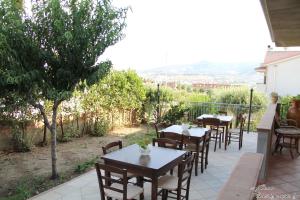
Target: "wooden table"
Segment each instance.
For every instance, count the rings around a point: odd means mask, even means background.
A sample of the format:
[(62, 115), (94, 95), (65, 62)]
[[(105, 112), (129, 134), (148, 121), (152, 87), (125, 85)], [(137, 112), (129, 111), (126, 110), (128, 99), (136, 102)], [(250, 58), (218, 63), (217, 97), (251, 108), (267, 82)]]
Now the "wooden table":
[(221, 123), (222, 124), (220, 125), (225, 127), (225, 143), (224, 147), (226, 151), (227, 149), (228, 138), (228, 134), (229, 126), (230, 126), (233, 119), (233, 116), (219, 115), (204, 114), (202, 115), (198, 117), (197, 116), (197, 120), (202, 120), (204, 118), (216, 118), (220, 119)]
[[(277, 133), (277, 139), (276, 139), (274, 152), (277, 152), (278, 147), (280, 146), (281, 148), (285, 147), (290, 149), (290, 154), (293, 160), (294, 156), (293, 155), (292, 149), (296, 149), (296, 150), (299, 155), (299, 149), (298, 144), (299, 146), (300, 133), (300, 129), (295, 127), (285, 127), (283, 128), (279, 128), (274, 131)], [(287, 143), (283, 141), (284, 142), (280, 143), (281, 138), (288, 138), (290, 141), (290, 143)], [(291, 143), (294, 141), (292, 140), (295, 140), (295, 144)], [(281, 153), (281, 150), (280, 151)]]
[[(138, 145), (134, 144), (121, 149), (102, 156), (102, 158), (106, 164), (120, 168), (128, 169), (126, 170), (140, 177), (147, 177), (152, 179), (152, 189), (151, 200), (157, 200), (157, 191), (158, 177), (163, 175), (172, 169), (176, 166), (181, 162), (186, 151), (165, 148), (157, 147), (149, 147), (151, 151), (149, 156), (141, 156), (140, 150)], [(138, 184), (142, 187), (143, 183), (142, 178), (139, 178)]]
[(203, 137), (208, 130), (207, 128), (197, 127), (192, 127), (188, 129), (188, 134), (185, 134), (183, 132), (183, 130), (182, 125), (173, 125), (164, 129), (160, 130), (160, 132), (171, 132), (175, 133), (180, 134), (184, 134), (184, 136), (184, 138), (183, 139), (185, 144), (187, 144), (191, 143), (196, 145), (196, 153), (197, 153), (195, 165), (195, 174), (197, 177), (198, 173), (198, 162), (200, 150), (200, 142), (202, 141)]

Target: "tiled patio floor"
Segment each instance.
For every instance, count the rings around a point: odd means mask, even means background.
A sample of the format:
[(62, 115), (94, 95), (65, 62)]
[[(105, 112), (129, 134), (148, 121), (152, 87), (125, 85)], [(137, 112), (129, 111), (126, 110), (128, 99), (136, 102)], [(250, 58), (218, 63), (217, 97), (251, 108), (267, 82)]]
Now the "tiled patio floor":
[(269, 165), (269, 175), (267, 181), (267, 186), (271, 186), (275, 188), (277, 188), (289, 194), (293, 194), (296, 198), (294, 199), (300, 199), (300, 156), (296, 157), (295, 159), (291, 159), (289, 152), (283, 150), (282, 154), (276, 154), (271, 157), (271, 161)]
[[(243, 152), (256, 152), (257, 135), (255, 133), (245, 134), (244, 137), (244, 143), (243, 147), (239, 152), (237, 143), (233, 143), (228, 147), (227, 151), (223, 151), (223, 146), (215, 152), (211, 148), (209, 155), (209, 163), (208, 168), (202, 175), (199, 168), (199, 175), (196, 177), (193, 172), (191, 183), (190, 196), (190, 200), (209, 200), (216, 199), (217, 194), (222, 186), (229, 176), (233, 168)], [(87, 173), (68, 182), (50, 190), (40, 194), (37, 196), (32, 198), (32, 200), (99, 200), (100, 198), (98, 184), (95, 169)], [(145, 186), (145, 200), (150, 200), (150, 184), (146, 183)]]

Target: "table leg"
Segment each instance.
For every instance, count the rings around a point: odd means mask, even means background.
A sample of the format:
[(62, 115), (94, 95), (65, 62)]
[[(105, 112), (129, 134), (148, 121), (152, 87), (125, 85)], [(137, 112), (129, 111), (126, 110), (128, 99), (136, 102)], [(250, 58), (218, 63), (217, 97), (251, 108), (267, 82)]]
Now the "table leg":
[(272, 154), (277, 153), (277, 150), (279, 146), (281, 137), (280, 138), (280, 134), (278, 134), (275, 142), (275, 146), (274, 150)]
[(225, 145), (225, 150), (227, 150), (228, 134), (228, 124), (226, 125), (225, 138), (225, 144), (224, 147)]
[(293, 160), (294, 158), (292, 150), (292, 146), (293, 138), (290, 138), (290, 154), (292, 158)]
[(152, 189), (151, 200), (157, 200), (157, 193), (158, 181), (158, 177), (156, 176), (157, 177), (153, 177), (152, 180)]
[[(143, 177), (139, 176), (135, 178), (137, 179), (137, 185), (142, 188), (143, 188)], [(140, 194), (140, 200), (143, 200), (144, 198), (144, 194), (142, 194), (144, 193)]]

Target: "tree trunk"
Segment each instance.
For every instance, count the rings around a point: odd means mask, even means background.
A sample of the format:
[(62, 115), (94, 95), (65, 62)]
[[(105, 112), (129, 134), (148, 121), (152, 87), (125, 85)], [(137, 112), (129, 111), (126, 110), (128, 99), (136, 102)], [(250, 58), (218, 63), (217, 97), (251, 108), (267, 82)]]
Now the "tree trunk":
[(59, 103), (60, 102), (54, 102), (52, 113), (52, 123), (50, 128), (51, 134), (51, 151), (52, 169), (52, 179), (54, 179), (58, 178), (58, 174), (56, 162), (57, 162), (56, 144), (56, 140), (57, 134), (56, 129), (57, 131), (56, 124), (57, 111)]
[(57, 161), (56, 146), (56, 134), (57, 136), (56, 128), (56, 124), (57, 110), (59, 105), (62, 101), (55, 100), (52, 109), (52, 123), (50, 124), (49, 120), (45, 111), (43, 105), (42, 105), (38, 103), (37, 104), (33, 102), (32, 105), (40, 110), (42, 117), (43, 115), (44, 123), (45, 127), (46, 127), (50, 130), (51, 134), (51, 150), (52, 176), (51, 178), (53, 179), (57, 179), (58, 178), (58, 174), (56, 162)]
[(43, 139), (42, 144), (45, 145), (47, 144), (47, 127), (45, 123), (44, 122), (43, 135)]
[(61, 113), (60, 115), (60, 122), (61, 134), (61, 138), (62, 142), (64, 138), (64, 134), (63, 123), (63, 118)]
[(79, 117), (80, 116), (76, 115), (76, 120), (77, 130), (79, 130)]
[(56, 126), (57, 125), (53, 126), (53, 123), (50, 130), (51, 134), (51, 153), (52, 169), (52, 177), (50, 178), (54, 179), (58, 178), (57, 166), (56, 164), (57, 160), (56, 145)]

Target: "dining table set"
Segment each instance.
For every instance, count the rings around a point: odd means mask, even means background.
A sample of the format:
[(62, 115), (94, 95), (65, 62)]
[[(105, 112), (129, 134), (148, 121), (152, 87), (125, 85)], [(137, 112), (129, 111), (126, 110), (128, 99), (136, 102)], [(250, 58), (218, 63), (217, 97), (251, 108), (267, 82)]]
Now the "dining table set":
[[(110, 186), (112, 181), (109, 177), (114, 175), (113, 169), (121, 169), (126, 171), (126, 176), (132, 176), (136, 177), (135, 187), (134, 185), (135, 190), (131, 189), (128, 187), (126, 193), (128, 199), (129, 192), (136, 191), (141, 191), (138, 189), (143, 188), (145, 182), (151, 182), (151, 199), (156, 200), (160, 192), (159, 190), (162, 177), (167, 180), (171, 180), (175, 173), (172, 175), (167, 175), (171, 171), (177, 168), (181, 165), (187, 156), (189, 149), (187, 146), (194, 146), (196, 150), (194, 150), (195, 157), (201, 157), (201, 148), (203, 151), (204, 162), (205, 169), (209, 161), (204, 159), (208, 157), (208, 150), (201, 146), (205, 145), (204, 140), (208, 139), (211, 133), (211, 127), (206, 124), (206, 127), (194, 125), (172, 125), (157, 131), (159, 136), (163, 137), (164, 133), (171, 133), (178, 136), (178, 138), (182, 138), (182, 144), (181, 148), (165, 148), (166, 146), (148, 144), (148, 151), (147, 155), (141, 154), (141, 147), (137, 144), (130, 145), (126, 147), (122, 147), (122, 143), (116, 143), (110, 146), (118, 145), (118, 149), (108, 153), (105, 151), (106, 155), (100, 156), (105, 166), (110, 166), (104, 168), (105, 174), (102, 174), (101, 170), (98, 171), (98, 176), (100, 192), (104, 193), (102, 197), (106, 195), (113, 195), (119, 192), (121, 193), (123, 189), (116, 189)], [(207, 118), (216, 118), (220, 120), (220, 124), (224, 129), (225, 140), (224, 145), (224, 149), (227, 150), (228, 136), (228, 132), (232, 122), (233, 118), (232, 116), (222, 115), (214, 115), (204, 114), (196, 118), (199, 122)], [(133, 193), (141, 199), (145, 198), (142, 192)], [(166, 199), (169, 188), (167, 190), (163, 190), (162, 197)], [(195, 163), (198, 168), (198, 163), (202, 158), (196, 159)], [(121, 182), (117, 182), (117, 184), (121, 184)], [(100, 179), (103, 178), (104, 182)], [(123, 171), (120, 172), (122, 175)]]

